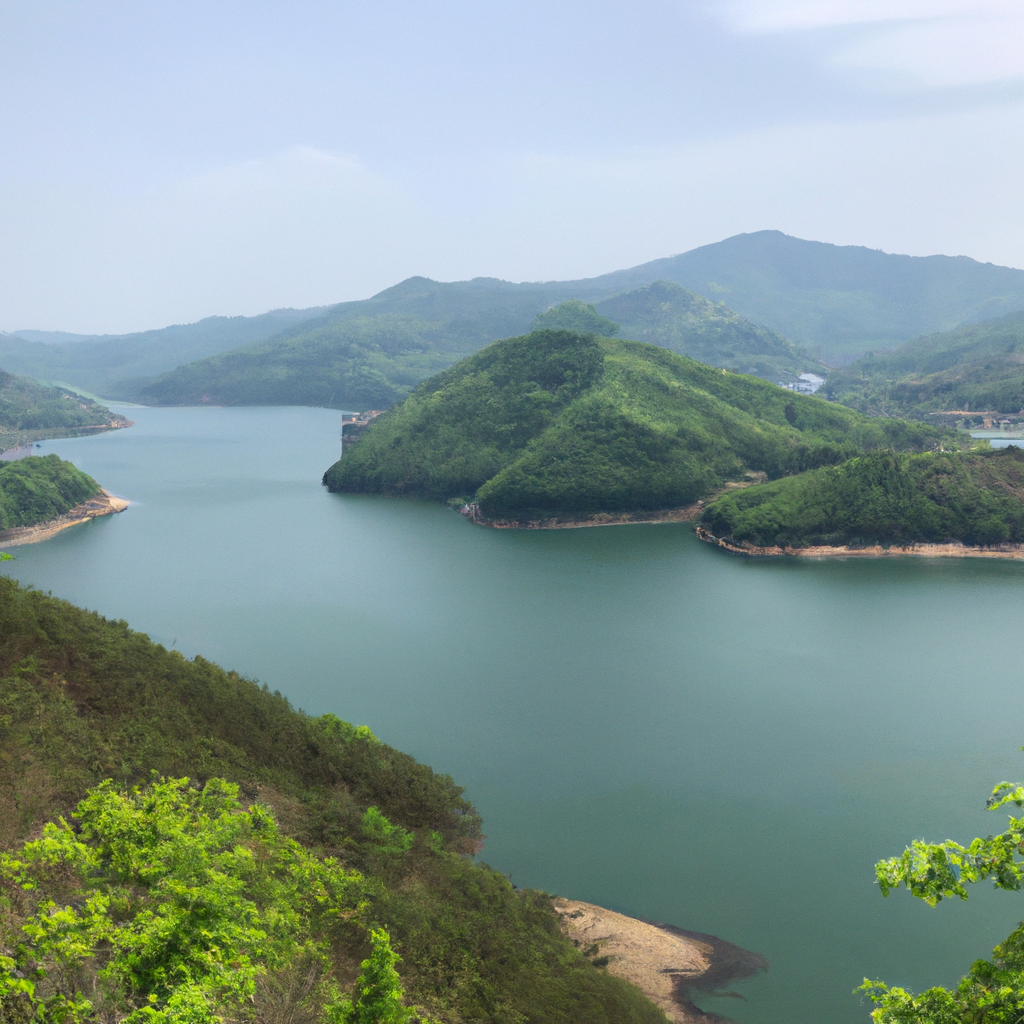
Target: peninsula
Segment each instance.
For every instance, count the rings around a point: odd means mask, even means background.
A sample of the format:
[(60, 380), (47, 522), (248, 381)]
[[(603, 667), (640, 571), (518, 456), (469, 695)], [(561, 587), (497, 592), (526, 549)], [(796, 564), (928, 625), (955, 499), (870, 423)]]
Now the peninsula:
[(69, 527), (96, 517), (124, 510), (129, 503), (105, 491), (94, 479), (54, 454), (33, 456), (16, 461), (0, 462), (0, 548), (44, 540)]
[(106, 407), (67, 389), (41, 385), (25, 377), (20, 377), (0, 370), (0, 453), (25, 446), (44, 439), (60, 437), (72, 437), (131, 426), (131, 422), (124, 417), (113, 413)]
[(419, 385), (406, 400), (373, 420), (356, 446), (325, 473), (324, 482), (331, 491), (413, 496), (472, 506), (476, 520), (491, 525), (551, 525), (635, 521), (689, 506), (733, 483), (779, 478), (844, 461), (873, 450), (923, 451), (962, 444), (954, 432), (925, 424), (872, 418), (817, 398), (795, 394), (756, 377), (732, 373), (649, 344), (563, 330), (540, 330), (493, 344)]
[(1024, 449), (1012, 446), (999, 449), (976, 448), (959, 452), (910, 454), (887, 452), (870, 453), (833, 466), (723, 494), (708, 503), (698, 518), (697, 536), (733, 552), (750, 555), (859, 556), (915, 555), (967, 557), (1024, 558)]

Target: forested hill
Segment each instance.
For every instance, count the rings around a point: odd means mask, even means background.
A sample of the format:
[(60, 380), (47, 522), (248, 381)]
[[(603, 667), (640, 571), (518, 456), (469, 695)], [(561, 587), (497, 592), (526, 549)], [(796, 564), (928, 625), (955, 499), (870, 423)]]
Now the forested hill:
[(322, 307), (302, 310), (281, 309), (253, 317), (210, 317), (194, 323), (123, 335), (81, 335), (31, 330), (0, 336), (0, 365), (10, 372), (70, 385), (110, 399), (126, 398), (135, 386), (132, 381), (138, 378), (148, 378), (197, 359), (270, 337), (297, 323), (311, 319), (323, 313)]
[[(141, 1006), (155, 1020), (366, 1021), (386, 1018), (324, 1013), (318, 1003), (333, 990), (350, 988), (370, 947), (371, 929), (385, 927), (402, 958), (398, 970), (409, 1000), (441, 1022), (568, 1024), (664, 1024), (665, 1017), (640, 992), (595, 965), (562, 934), (548, 895), (514, 888), (505, 877), (466, 858), (479, 846), (481, 820), (453, 781), (331, 714), (315, 717), (294, 710), (283, 697), (198, 657), (189, 661), (137, 632), (0, 576), (0, 849), (8, 850), (62, 815), (78, 830), (50, 829), (51, 855), (63, 838), (75, 842), (57, 874), (28, 857), (0, 864), (0, 953), (3, 959), (0, 1017), (7, 1021), (120, 1019)], [(103, 829), (74, 822), (70, 813), (90, 789), (89, 809), (112, 808), (105, 825), (118, 824), (117, 856), (79, 857)], [(62, 931), (22, 931), (27, 915), (51, 898), (60, 900)], [(203, 790), (166, 784), (142, 798), (116, 792), (160, 777), (187, 778)], [(253, 979), (252, 989), (233, 992), (231, 980), (240, 974)], [(96, 969), (123, 963), (97, 985)], [(102, 886), (113, 871), (113, 897)], [(75, 1000), (72, 1016), (61, 999)], [(409, 1020), (397, 1010), (387, 1020)]]
[(101, 488), (95, 480), (55, 454), (51, 454), (41, 457), (30, 457), (13, 461), (0, 461), (0, 531), (36, 525), (63, 515), (78, 505), (97, 495)]
[[(136, 398), (151, 404), (297, 404), (357, 408), (384, 408), (403, 398), (419, 381), (499, 338), (531, 329), (535, 322), (572, 326), (581, 297), (571, 298), (561, 316), (552, 300), (564, 299), (571, 290), (565, 285), (512, 285), (491, 279), (447, 285), (423, 279), (411, 279), (363, 303), (350, 303), (274, 339), (182, 367), (139, 389)], [(748, 321), (722, 305), (711, 302), (669, 282), (659, 283), (599, 302), (590, 315), (617, 320), (623, 332), (715, 363), (778, 378), (816, 367), (816, 361), (777, 335)]]
[(648, 344), (546, 329), (496, 343), (421, 384), (406, 401), (373, 421), (360, 442), (324, 475), (329, 489), (475, 501), (486, 518), (516, 521), (582, 517), (678, 507), (692, 503), (729, 481), (765, 475), (774, 478), (841, 461), (872, 448), (922, 449), (937, 446), (946, 436), (934, 428), (892, 420), (871, 419), (823, 400), (795, 395), (758, 378), (730, 373)]
[(793, 477), (726, 494), (707, 504), (699, 524), (716, 538), (736, 546), (777, 547), (896, 545), (961, 543), (972, 547), (1024, 543), (1024, 449), (1012, 446), (1000, 449), (979, 449), (967, 452), (903, 454), (878, 452)]
[(778, 231), (762, 231), (734, 236), (687, 252), (588, 280), (587, 285), (624, 291), (663, 278), (717, 301), (721, 300), (740, 314), (811, 350), (834, 355), (889, 348), (919, 336), (1024, 309), (1024, 271), (976, 261), (965, 256), (916, 257), (892, 254), (860, 246), (840, 246), (795, 238)]
[[(835, 400), (867, 413), (923, 418), (948, 410), (982, 413), (1019, 414), (1024, 408), (1024, 311), (946, 332), (922, 337), (889, 352), (872, 354), (829, 376), (825, 392)], [(966, 415), (963, 420), (980, 423), (983, 417)]]
[(0, 452), (50, 437), (68, 437), (127, 425), (128, 421), (101, 405), (64, 389), (39, 385), (32, 381), (0, 370)]

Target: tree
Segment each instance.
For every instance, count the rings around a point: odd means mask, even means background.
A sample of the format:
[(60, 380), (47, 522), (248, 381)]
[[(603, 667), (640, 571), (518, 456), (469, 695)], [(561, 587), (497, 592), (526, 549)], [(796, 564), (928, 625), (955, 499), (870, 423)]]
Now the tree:
[[(877, 1005), (871, 1016), (878, 1024), (1018, 1024), (1024, 1017), (1024, 923), (993, 951), (993, 960), (977, 960), (955, 989), (935, 987), (919, 995), (866, 978), (862, 988)], [(966, 886), (991, 877), (997, 888), (1016, 892), (1024, 886), (1024, 817), (1010, 817), (1007, 829), (998, 835), (975, 839), (966, 847), (950, 840), (937, 845), (917, 840), (899, 856), (881, 861), (875, 866), (877, 880), (884, 896), (901, 885), (933, 907), (945, 897), (969, 898)], [(995, 787), (986, 807), (991, 811), (1011, 804), (1024, 809), (1024, 786), (1004, 782)]]
[(404, 1024), (411, 1019), (413, 1012), (403, 1005), (404, 991), (395, 965), (401, 960), (391, 947), (389, 933), (382, 928), (371, 930), (371, 955), (361, 963), (361, 972), (356, 982), (356, 997), (349, 1019), (352, 1024)]

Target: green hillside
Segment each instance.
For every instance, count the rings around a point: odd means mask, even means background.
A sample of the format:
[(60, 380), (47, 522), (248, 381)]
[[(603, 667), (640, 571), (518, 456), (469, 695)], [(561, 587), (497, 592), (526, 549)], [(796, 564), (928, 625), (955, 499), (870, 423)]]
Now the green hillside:
[(651, 345), (562, 331), (540, 331), (498, 342), (421, 384), (404, 403), (373, 421), (358, 444), (325, 473), (324, 483), (332, 490), (475, 500), (484, 516), (515, 521), (670, 508), (689, 504), (727, 482), (763, 473), (772, 478), (842, 461), (862, 451), (883, 447), (915, 449), (937, 446), (945, 435), (934, 428), (891, 420), (873, 420), (823, 400), (795, 395), (757, 378), (729, 373)]
[(840, 246), (794, 238), (776, 230), (739, 235), (677, 255), (589, 280), (588, 285), (625, 291), (663, 278), (717, 301), (721, 300), (738, 313), (813, 351), (832, 358), (892, 347), (916, 337), (1024, 309), (1024, 270), (992, 265), (961, 256), (916, 257), (892, 254), (859, 246)]
[(40, 457), (30, 457), (14, 461), (0, 462), (0, 530), (29, 526), (60, 516), (97, 494), (101, 488), (96, 481), (69, 462), (63, 461), (55, 453)]
[(874, 452), (844, 463), (726, 494), (707, 504), (699, 523), (715, 537), (740, 545), (795, 547), (822, 545), (894, 545), (959, 542), (972, 546), (1024, 542), (1024, 449), (1012, 446), (1000, 449), (978, 449), (965, 452), (906, 454)]
[(648, 340), (686, 353), (692, 350), (716, 365), (749, 367), (772, 376), (817, 364), (790, 344), (724, 308), (664, 282), (630, 295), (601, 302), (598, 309), (573, 295), (569, 285), (512, 285), (492, 279), (444, 285), (416, 277), (361, 303), (350, 303), (276, 338), (181, 367), (140, 388), (133, 397), (152, 404), (295, 404), (362, 409), (387, 407), (404, 398), (418, 382), (499, 338), (537, 327), (616, 333), (618, 320), (627, 335), (634, 330)]
[(127, 425), (128, 421), (105, 407), (65, 389), (45, 386), (0, 370), (0, 452), (46, 438), (74, 436)]
[(749, 321), (721, 303), (715, 303), (670, 281), (657, 281), (650, 285), (597, 303), (596, 311), (621, 325), (621, 334), (628, 338), (662, 346), (702, 362), (774, 380), (792, 378), (805, 370), (822, 369), (817, 362), (797, 346), (764, 327)]
[(127, 399), (135, 389), (134, 379), (151, 377), (183, 364), (246, 344), (260, 341), (323, 312), (321, 307), (303, 310), (281, 309), (253, 317), (210, 317), (195, 323), (124, 335), (86, 335), (28, 330), (0, 336), (0, 365), (12, 372), (52, 382), (64, 383), (110, 399)]
[(890, 352), (870, 355), (829, 376), (825, 391), (832, 399), (867, 413), (922, 418), (947, 410), (1019, 414), (1024, 407), (1024, 313), (1019, 312), (942, 333), (921, 337)]
[[(172, 858), (164, 870), (199, 870), (201, 856), (222, 858), (191, 881), (190, 907), (150, 983), (144, 951), (163, 941), (159, 926), (137, 933), (133, 969), (105, 976), (110, 988), (97, 990), (95, 973), (109, 953), (91, 959), (87, 943), (71, 987), (87, 998), (126, 1003), (135, 998), (163, 1013), (188, 943), (214, 942), (207, 957), (191, 961), (192, 972), (217, 965), (216, 946), (241, 941), (242, 950), (222, 967), (248, 972), (262, 946), (272, 938), (279, 958), (266, 961), (241, 1019), (328, 1024), (307, 999), (326, 978), (348, 989), (370, 949), (371, 928), (385, 927), (402, 959), (398, 969), (409, 1000), (446, 1023), (528, 1021), (544, 1024), (664, 1024), (664, 1016), (637, 991), (594, 965), (562, 935), (550, 899), (541, 893), (514, 889), (505, 877), (466, 858), (480, 844), (480, 819), (454, 782), (332, 715), (313, 717), (293, 710), (284, 698), (198, 657), (190, 661), (151, 642), (143, 635), (0, 576), (0, 846), (8, 850), (58, 815), (68, 816), (87, 790), (109, 777), (115, 789), (150, 782), (152, 774), (191, 778), (199, 786), (221, 777), (240, 787), (242, 808), (257, 800), (307, 853), (283, 846), (264, 810), (244, 818), (231, 809), (231, 789), (213, 781), (202, 800), (227, 810), (227, 816), (179, 821), (165, 808), (157, 827), (135, 819), (145, 809), (177, 804), (183, 815), (200, 795), (184, 800), (168, 792), (119, 805), (109, 788), (90, 798), (92, 808), (109, 807), (108, 817), (84, 828), (77, 839), (85, 843), (122, 818), (124, 825), (111, 856), (97, 858), (78, 884), (97, 886), (111, 868), (123, 867), (130, 847), (162, 837)], [(6, 862), (0, 881), (0, 956), (21, 957), (25, 968), (40, 945), (18, 931), (39, 896), (17, 890)], [(13, 877), (42, 875), (43, 895), (67, 901), (66, 920), (88, 903), (73, 897), (71, 864), (56, 876), (23, 861)], [(113, 889), (119, 922), (159, 878), (153, 852), (144, 855), (129, 889)], [(172, 880), (162, 903), (141, 903), (157, 925), (188, 890)], [(260, 931), (252, 918), (222, 919), (248, 892), (255, 878)], [(210, 827), (234, 837), (221, 855), (198, 843)], [(156, 1020), (214, 1020), (197, 1015), (152, 1017)], [(76, 836), (50, 830), (53, 847)], [(35, 995), (53, 991), (50, 977)], [(4, 1010), (16, 1008), (17, 988)], [(225, 931), (202, 937), (214, 924)]]

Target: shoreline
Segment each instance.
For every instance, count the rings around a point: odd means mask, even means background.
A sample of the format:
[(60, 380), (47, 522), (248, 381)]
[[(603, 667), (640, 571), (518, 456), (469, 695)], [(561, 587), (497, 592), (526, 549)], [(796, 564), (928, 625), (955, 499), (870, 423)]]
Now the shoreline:
[(68, 528), (95, 518), (124, 511), (130, 504), (127, 500), (115, 496), (102, 488), (97, 495), (73, 508), (62, 515), (46, 521), (25, 527), (17, 527), (0, 532), (0, 547), (10, 547), (41, 542)]
[(860, 557), (877, 558), (910, 556), (927, 557), (985, 558), (1024, 560), (1024, 544), (1006, 544), (990, 547), (970, 546), (959, 542), (939, 544), (919, 543), (902, 546), (871, 545), (859, 547), (821, 545), (799, 548), (775, 546), (758, 546), (745, 543), (738, 544), (716, 537), (703, 527), (697, 526), (694, 532), (700, 540), (736, 554), (748, 557), (771, 557), (790, 556), (820, 558), (852, 558)]
[(693, 521), (698, 517), (704, 506), (704, 500), (693, 505), (653, 512), (623, 513), (597, 513), (586, 518), (574, 519), (551, 518), (547, 519), (519, 521), (515, 520), (493, 520), (478, 515), (475, 517), (462, 512), (475, 524), (494, 529), (521, 529), (525, 530), (572, 529), (606, 526), (654, 524)]
[(738, 993), (722, 991), (733, 981), (751, 977), (769, 968), (764, 957), (713, 936), (628, 916), (588, 903), (555, 897), (552, 904), (560, 918), (563, 931), (587, 957), (604, 959), (608, 972), (637, 987), (675, 1024), (732, 1024), (727, 1017), (701, 1010), (689, 996), (698, 992), (716, 996), (742, 998)]

